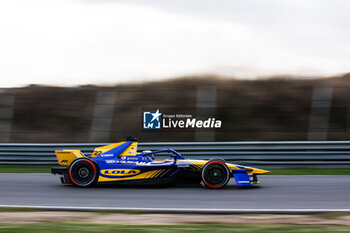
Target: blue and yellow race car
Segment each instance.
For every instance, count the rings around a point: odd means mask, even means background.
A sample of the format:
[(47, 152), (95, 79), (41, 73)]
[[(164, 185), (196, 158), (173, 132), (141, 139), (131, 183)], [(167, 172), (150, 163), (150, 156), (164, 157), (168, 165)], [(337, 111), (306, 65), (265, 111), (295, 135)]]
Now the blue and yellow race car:
[[(177, 184), (199, 184), (202, 182), (206, 187), (215, 189), (225, 187), (231, 178), (234, 178), (238, 186), (248, 186), (259, 183), (257, 176), (270, 172), (265, 170), (228, 163), (224, 160), (220, 158), (215, 158), (208, 160), (202, 160), (186, 159), (179, 153), (171, 149), (167, 149), (156, 151), (144, 151), (140, 153), (137, 152), (137, 140), (129, 136), (125, 141), (96, 148), (90, 157), (85, 156), (80, 150), (66, 150), (56, 151), (57, 162), (64, 167), (52, 168), (51, 173), (61, 175), (61, 182), (66, 184), (71, 183), (80, 187), (85, 187), (100, 183), (113, 183), (137, 185), (143, 185), (148, 184), (152, 185)], [(157, 160), (154, 155), (167, 153), (170, 155), (170, 159)]]

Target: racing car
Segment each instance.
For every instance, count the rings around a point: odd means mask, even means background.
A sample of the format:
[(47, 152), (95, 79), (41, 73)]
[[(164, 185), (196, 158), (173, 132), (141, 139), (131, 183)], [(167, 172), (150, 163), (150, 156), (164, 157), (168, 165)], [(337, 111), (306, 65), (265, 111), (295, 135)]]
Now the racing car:
[[(215, 189), (222, 188), (229, 182), (230, 178), (234, 178), (237, 186), (249, 186), (260, 183), (256, 176), (270, 172), (265, 170), (228, 163), (224, 160), (220, 158), (214, 158), (207, 160), (186, 159), (179, 153), (171, 149), (166, 149), (155, 151), (149, 151), (137, 152), (137, 140), (129, 136), (126, 141), (95, 148), (91, 156), (86, 156), (79, 150), (65, 150), (55, 151), (58, 162), (61, 166), (50, 169), (52, 174), (59, 174), (63, 184), (73, 184), (80, 187), (86, 187), (94, 185), (98, 183), (113, 183), (133, 185), (143, 185), (148, 184), (152, 185), (179, 184), (199, 184), (202, 182), (206, 187)], [(169, 154), (169, 159), (157, 159), (154, 157), (160, 154)]]

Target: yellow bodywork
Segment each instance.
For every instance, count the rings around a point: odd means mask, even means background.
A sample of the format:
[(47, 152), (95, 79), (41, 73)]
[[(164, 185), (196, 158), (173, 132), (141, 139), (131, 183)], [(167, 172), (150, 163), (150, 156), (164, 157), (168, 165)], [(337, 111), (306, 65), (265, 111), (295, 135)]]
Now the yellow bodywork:
[[(85, 157), (81, 152), (81, 150), (63, 150), (59, 151), (55, 151), (56, 156), (58, 161), (60, 165), (67, 166), (68, 166), (76, 159), (81, 157)], [(90, 158), (93, 158), (103, 153), (112, 149), (125, 143), (125, 141), (123, 142), (108, 145), (101, 147), (95, 148), (94, 152)], [(137, 142), (133, 142), (130, 146), (125, 149), (120, 155), (121, 156), (136, 156), (137, 154)]]
[[(244, 166), (245, 169), (250, 169), (252, 170), (247, 173), (260, 174), (265, 174), (271, 172), (263, 169), (260, 169), (252, 167)], [(227, 163), (227, 164), (230, 169), (230, 164)]]
[[(93, 158), (112, 149), (121, 145), (125, 143), (125, 141), (123, 142), (117, 143), (104, 146), (96, 148), (95, 149), (91, 157), (92, 158)], [(134, 142), (119, 155), (121, 156), (136, 156), (137, 154), (137, 142)]]
[(58, 161), (60, 165), (67, 166), (68, 166), (76, 159), (84, 156), (81, 152), (81, 150), (63, 150), (61, 151), (55, 151), (56, 156)]
[[(126, 180), (149, 179), (157, 178), (163, 176), (172, 170), (170, 169), (161, 169), (143, 172), (138, 169), (106, 169), (101, 171), (101, 174), (110, 175), (110, 176), (114, 174), (117, 176), (121, 176), (123, 177), (110, 178), (99, 176), (98, 182), (117, 181)], [(209, 161), (205, 160), (186, 159), (184, 160), (177, 160), (179, 161), (188, 163), (191, 166), (187, 169), (190, 171), (194, 171), (201, 172), (203, 166)], [(258, 174), (264, 174), (270, 172), (266, 170), (249, 167), (244, 166), (245, 170), (246, 169), (252, 169), (247, 173)], [(226, 163), (229, 169), (242, 169), (229, 163)], [(172, 160), (170, 159), (160, 160), (163, 161)]]
[[(187, 159), (183, 161), (185, 161), (191, 164), (190, 170), (195, 171), (200, 171), (203, 167), (208, 161), (206, 160), (195, 160)], [(262, 174), (269, 173), (269, 171), (261, 169), (259, 169), (251, 167), (243, 166), (246, 169), (252, 170), (247, 173), (259, 174)], [(240, 169), (240, 168), (232, 164), (228, 163), (226, 163), (226, 164), (230, 170), (233, 169)]]
[[(142, 171), (136, 168), (134, 169), (104, 169), (100, 171), (100, 175), (97, 182), (100, 182), (126, 180), (149, 179), (157, 178), (162, 177), (170, 172), (172, 168), (166, 169), (160, 169), (149, 171), (142, 172)], [(55, 151), (57, 159), (60, 165), (69, 166), (72, 162), (78, 158), (85, 157), (80, 150), (63, 150), (61, 151)], [(209, 161), (206, 160), (187, 159), (183, 160), (177, 160), (189, 164), (188, 170), (191, 171), (201, 172), (204, 165)], [(117, 143), (95, 148), (91, 157), (89, 158), (93, 158), (97, 156), (115, 148), (122, 145), (127, 142), (123, 142)], [(231, 173), (231, 169), (242, 169), (242, 167), (246, 169), (248, 173), (259, 174), (264, 174), (270, 172), (265, 170), (250, 167), (234, 165), (235, 164), (226, 163)], [(132, 142), (119, 156), (137, 156), (137, 142)], [(102, 176), (101, 175), (116, 176), (115, 178), (110, 178)], [(167, 160), (173, 160), (171, 159), (164, 159)]]
[[(160, 175), (164, 175), (170, 171), (172, 169), (157, 169), (159, 170), (154, 170), (136, 174), (136, 175), (128, 177), (114, 178), (109, 178), (101, 176), (99, 176), (98, 181), (99, 182), (113, 181), (126, 180), (146, 179), (150, 179), (159, 177)], [(137, 169), (133, 169), (131, 170), (136, 170), (140, 171)], [(113, 169), (106, 169), (109, 170), (115, 170)], [(118, 169), (121, 170), (127, 170), (125, 169)], [(129, 170), (128, 174), (130, 172)]]

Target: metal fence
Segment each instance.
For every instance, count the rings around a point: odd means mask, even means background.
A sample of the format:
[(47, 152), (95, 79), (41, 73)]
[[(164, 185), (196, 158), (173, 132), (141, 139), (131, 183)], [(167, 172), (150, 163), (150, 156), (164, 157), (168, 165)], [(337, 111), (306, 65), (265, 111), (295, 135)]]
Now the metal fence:
[[(157, 150), (167, 148), (171, 148), (179, 152), (187, 158), (200, 159), (208, 159), (214, 157), (219, 157), (223, 158), (227, 161), (244, 165), (258, 165), (261, 167), (350, 167), (350, 141), (309, 141), (301, 142), (296, 142), (175, 142), (153, 143), (139, 143), (138, 150)], [(57, 163), (54, 151), (64, 149), (80, 149), (85, 155), (90, 155), (95, 147), (99, 147), (110, 143), (82, 143), (42, 144), (24, 144), (13, 143), (9, 144), (0, 144), (0, 165), (57, 165)], [(167, 156), (164, 154), (159, 156), (161, 158)]]

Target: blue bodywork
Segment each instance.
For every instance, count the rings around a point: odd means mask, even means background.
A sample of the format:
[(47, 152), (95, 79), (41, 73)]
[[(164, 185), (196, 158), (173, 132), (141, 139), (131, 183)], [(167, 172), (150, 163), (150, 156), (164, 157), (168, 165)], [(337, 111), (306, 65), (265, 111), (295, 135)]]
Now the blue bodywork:
[[(242, 166), (228, 163), (221, 159), (206, 160), (186, 159), (180, 154), (174, 150), (170, 149), (166, 149), (155, 151), (145, 151), (141, 153), (137, 153), (137, 142), (130, 140), (127, 141), (108, 145), (101, 147), (95, 149), (91, 157), (87, 157), (78, 150), (68, 150), (56, 151), (56, 155), (60, 164), (67, 167), (52, 168), (51, 172), (54, 174), (60, 174), (62, 183), (73, 183), (79, 186), (86, 186), (100, 182), (114, 182), (132, 184), (168, 184), (173, 182), (177, 183), (196, 184), (204, 183), (207, 187), (214, 188), (219, 188), (225, 186), (228, 182), (230, 178), (234, 178), (237, 186), (250, 186), (259, 182), (256, 174), (267, 173), (265, 170)], [(169, 159), (159, 160), (155, 160), (153, 156), (157, 154), (163, 155), (169, 155)], [(215, 182), (209, 183), (209, 179), (215, 180), (215, 178), (219, 178), (219, 182)], [(62, 164), (65, 160), (67, 164)]]
[[(170, 149), (165, 149), (157, 151), (153, 151), (148, 153), (142, 153), (135, 156), (118, 156), (134, 142), (128, 141), (121, 145), (103, 153), (91, 159), (98, 165), (100, 171), (110, 169), (126, 169), (124, 170), (138, 169), (142, 173), (157, 170), (165, 170), (156, 175), (156, 178), (169, 178), (177, 176), (188, 170), (192, 166), (191, 162), (186, 161), (183, 156), (174, 150)], [(250, 178), (243, 166), (239, 166), (239, 169), (231, 169), (231, 175), (235, 178), (237, 186), (250, 186), (251, 184)], [(111, 179), (133, 177), (135, 174), (116, 173), (112, 174), (100, 172), (99, 176)], [(154, 160), (153, 154), (161, 154), (168, 153), (171, 159), (165, 160)]]

